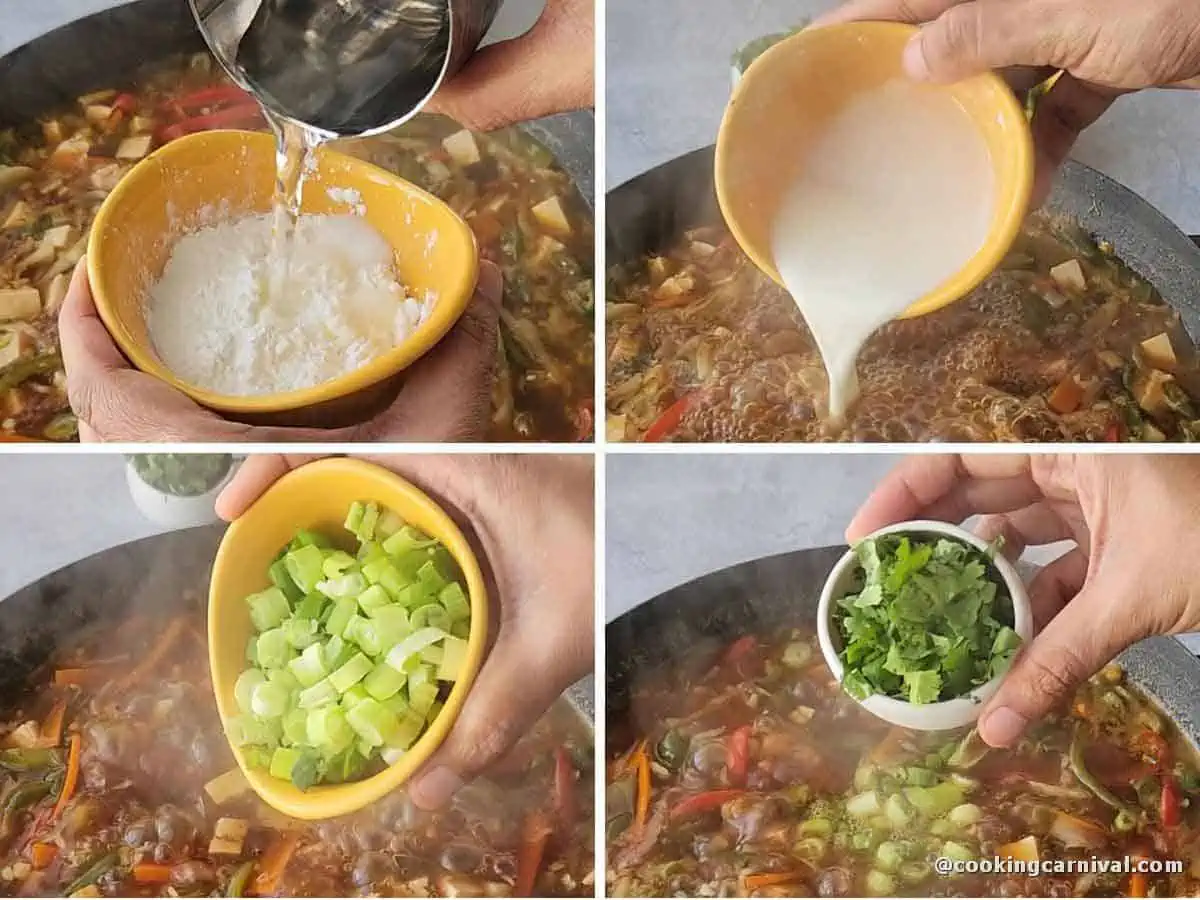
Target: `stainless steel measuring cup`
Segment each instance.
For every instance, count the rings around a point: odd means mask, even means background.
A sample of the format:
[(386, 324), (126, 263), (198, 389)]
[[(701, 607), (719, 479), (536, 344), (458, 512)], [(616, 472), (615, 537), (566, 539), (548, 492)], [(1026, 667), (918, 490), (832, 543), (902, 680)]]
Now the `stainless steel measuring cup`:
[(459, 71), (474, 52), (493, 21), (502, 0), (188, 0), (209, 48), (234, 80), (252, 93), (274, 114), (334, 137), (369, 135), (389, 130), (414, 116), (444, 81)]

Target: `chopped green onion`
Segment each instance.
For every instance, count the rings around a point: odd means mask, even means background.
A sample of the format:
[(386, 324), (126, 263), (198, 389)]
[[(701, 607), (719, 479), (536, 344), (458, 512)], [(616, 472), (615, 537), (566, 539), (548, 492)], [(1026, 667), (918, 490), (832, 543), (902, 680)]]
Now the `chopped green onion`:
[(367, 698), (354, 706), (346, 715), (346, 719), (360, 739), (373, 747), (383, 746), (395, 732), (399, 724), (394, 714), (374, 699)]
[(375, 699), (382, 701), (396, 695), (404, 687), (408, 677), (385, 663), (380, 663), (366, 677), (363, 682), (363, 686), (368, 694)]
[(287, 572), (297, 586), (306, 594), (313, 592), (323, 575), (323, 555), (320, 548), (311, 544), (306, 544), (290, 551), (285, 558)]
[(329, 679), (325, 678), (313, 685), (301, 691), (298, 696), (298, 706), (303, 709), (309, 709), (336, 701), (338, 692)]
[(459, 579), (457, 563), (446, 548), (376, 503), (359, 503), (350, 508), (345, 524), (358, 540), (356, 548), (338, 549), (325, 534), (301, 530), (268, 568), (266, 588), (245, 598), (255, 633), (246, 646), (249, 665), (235, 682), (234, 696), (240, 713), (226, 723), (229, 737), (248, 765), (306, 789), (321, 782), (339, 783), (367, 775), (400, 758), (441, 711), (438, 683), (458, 681), (464, 669), (471, 610), (469, 597)]
[(306, 647), (300, 655), (289, 663), (289, 669), (301, 685), (306, 688), (314, 685), (327, 676), (328, 672), (324, 663), (322, 647), (316, 642)]
[(358, 653), (328, 677), (328, 681), (339, 693), (343, 693), (363, 679), (373, 668), (371, 661), (365, 654)]
[(263, 632), (278, 627), (291, 613), (291, 608), (285, 595), (278, 587), (272, 587), (246, 598), (250, 608), (251, 621), (258, 632)]
[(260, 685), (266, 683), (266, 677), (263, 672), (252, 667), (241, 673), (235, 683), (234, 691), (235, 699), (239, 709), (243, 713), (251, 713), (253, 691)]

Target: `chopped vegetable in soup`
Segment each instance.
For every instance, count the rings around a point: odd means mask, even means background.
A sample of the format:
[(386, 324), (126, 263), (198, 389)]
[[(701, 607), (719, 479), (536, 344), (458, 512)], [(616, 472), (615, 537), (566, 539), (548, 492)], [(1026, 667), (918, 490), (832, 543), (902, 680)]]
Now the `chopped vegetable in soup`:
[(465, 787), (442, 812), (428, 813), (415, 808), (402, 788), (356, 814), (320, 822), (303, 822), (282, 816), (259, 801), (234, 763), (219, 722), (209, 680), (203, 603), (193, 597), (187, 612), (167, 621), (135, 616), (116, 629), (106, 628), (57, 661), (51, 679), (36, 684), (2, 729), (0, 761), (0, 895), (97, 897), (302, 896), (592, 896), (593, 887), (591, 738), (579, 715), (561, 700), (496, 768)]
[(752, 265), (723, 227), (696, 228), (663, 255), (651, 256), (634, 270), (613, 272), (607, 297), (607, 436), (613, 441), (1105, 441), (1189, 441), (1200, 439), (1200, 371), (1193, 346), (1177, 316), (1148, 283), (1074, 225), (1039, 213), (1032, 216), (1002, 267), (968, 297), (929, 315), (890, 323), (873, 334), (858, 358), (861, 399), (840, 428), (822, 418), (828, 388), (821, 358), (792, 299)]
[[(630, 697), (630, 721), (610, 723), (607, 800), (608, 890), (614, 896), (1030, 896), (1194, 896), (1200, 889), (1200, 780), (1194, 750), (1113, 664), (1080, 688), (1069, 707), (1035, 724), (1013, 750), (991, 750), (971, 732), (911, 732), (889, 726), (865, 711), (833, 681), (811, 633), (786, 629), (770, 638), (741, 637), (696, 676), (649, 679)], [(1183, 863), (1183, 872), (1167, 876), (1117, 873), (1021, 875), (935, 874), (935, 860), (1123, 860), (1125, 856)]]
[[(100, 90), (78, 98), (75, 105), (38, 122), (0, 132), (0, 435), (55, 440), (74, 440), (77, 424), (67, 402), (56, 320), (75, 263), (85, 254), (90, 223), (103, 200), (132, 166), (162, 144), (189, 133), (220, 128), (265, 128), (256, 103), (220, 75), (209, 57), (203, 54), (152, 68), (146, 78), (127, 90)], [(484, 256), (502, 266), (505, 281), (489, 437), (498, 440), (587, 440), (592, 436), (593, 338), (592, 223), (567, 174), (544, 147), (515, 128), (475, 135), (441, 117), (421, 116), (389, 135), (339, 143), (338, 148), (399, 174), (442, 198), (469, 222)]]

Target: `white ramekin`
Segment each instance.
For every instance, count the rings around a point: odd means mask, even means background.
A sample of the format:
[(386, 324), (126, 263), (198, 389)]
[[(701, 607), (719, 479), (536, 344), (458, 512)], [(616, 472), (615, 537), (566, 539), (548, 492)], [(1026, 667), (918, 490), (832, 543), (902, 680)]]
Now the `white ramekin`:
[[(857, 701), (866, 709), (889, 723), (914, 730), (929, 731), (949, 730), (969, 725), (977, 719), (983, 703), (996, 693), (1003, 674), (974, 689), (964, 696), (947, 701), (928, 704), (915, 704), (878, 694)], [(825, 582), (818, 605), (818, 640), (827, 664), (840, 683), (844, 677), (844, 667), (839, 657), (842, 641), (832, 621), (836, 602), (848, 593), (859, 566), (857, 554), (851, 548), (836, 564)], [(1033, 621), (1030, 601), (1023, 582), (1015, 567), (998, 553), (992, 561), (1011, 597), (1014, 611), (1014, 629), (1026, 645), (1033, 637)], [(938, 536), (956, 540), (986, 551), (989, 545), (977, 536), (958, 526), (943, 522), (921, 520), (900, 523), (875, 531), (869, 538), (898, 533), (918, 537)]]

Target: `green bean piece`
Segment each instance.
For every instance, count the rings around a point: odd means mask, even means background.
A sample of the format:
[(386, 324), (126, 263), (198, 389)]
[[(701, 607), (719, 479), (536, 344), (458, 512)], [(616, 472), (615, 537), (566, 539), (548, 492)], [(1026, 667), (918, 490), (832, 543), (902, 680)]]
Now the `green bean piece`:
[(33, 805), (50, 794), (53, 785), (48, 781), (31, 781), (18, 786), (9, 796), (4, 806), (3, 817), (6, 832), (15, 814)]
[(20, 358), (9, 364), (0, 368), (0, 392), (4, 392), (19, 386), (28, 379), (41, 375), (52, 374), (62, 367), (61, 356), (56, 352), (43, 354)]
[(29, 749), (7, 749), (0, 752), (0, 768), (15, 772), (25, 772), (39, 770), (51, 767), (60, 767), (64, 764), (61, 755), (58, 750), (37, 748)]
[(231, 878), (225, 894), (226, 897), (244, 897), (249, 880), (255, 866), (255, 861), (251, 860), (243, 863), (235, 870)]
[(63, 895), (68, 897), (85, 887), (95, 884), (103, 875), (117, 866), (119, 859), (118, 853), (107, 853), (100, 856), (92, 863), (73, 881), (63, 890)]
[(669, 729), (655, 747), (654, 756), (656, 761), (672, 772), (676, 772), (682, 767), (687, 755), (690, 744), (689, 737), (677, 729)]

